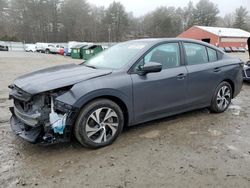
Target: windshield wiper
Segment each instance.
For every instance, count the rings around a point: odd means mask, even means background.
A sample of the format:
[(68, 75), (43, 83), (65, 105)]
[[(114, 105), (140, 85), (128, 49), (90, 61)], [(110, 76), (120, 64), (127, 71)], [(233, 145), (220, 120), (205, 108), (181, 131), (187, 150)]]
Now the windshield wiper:
[(87, 65), (83, 65), (90, 68), (97, 69), (95, 66)]

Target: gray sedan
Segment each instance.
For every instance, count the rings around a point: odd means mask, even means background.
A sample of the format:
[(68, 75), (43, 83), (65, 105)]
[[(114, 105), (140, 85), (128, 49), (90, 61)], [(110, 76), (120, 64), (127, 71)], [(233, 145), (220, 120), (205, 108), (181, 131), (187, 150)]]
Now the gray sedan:
[(12, 129), (17, 135), (30, 142), (48, 144), (69, 141), (72, 133), (82, 145), (93, 148), (97, 148), (109, 145), (117, 138), (122, 131), (124, 126), (129, 126), (180, 113), (196, 109), (207, 107), (213, 112), (218, 113), (224, 112), (228, 107), (232, 99), (238, 95), (241, 89), (243, 79), (242, 74), (243, 64), (240, 60), (229, 57), (221, 50), (209, 44), (197, 41), (184, 39), (144, 39), (120, 43), (103, 52), (84, 63), (80, 65), (71, 64), (58, 66), (30, 73), (17, 78), (10, 87), (10, 98), (14, 100), (14, 106), (10, 108), (12, 115), (10, 121)]

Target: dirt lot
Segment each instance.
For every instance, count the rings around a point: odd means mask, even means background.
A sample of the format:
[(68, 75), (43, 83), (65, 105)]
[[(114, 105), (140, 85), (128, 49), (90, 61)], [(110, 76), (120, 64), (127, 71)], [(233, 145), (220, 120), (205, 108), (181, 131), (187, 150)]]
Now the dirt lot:
[[(212, 114), (206, 109), (199, 110), (133, 127), (126, 130), (114, 144), (108, 147), (97, 150), (91, 150), (83, 148), (75, 140), (70, 143), (44, 147), (27, 143), (18, 138), (11, 132), (8, 120), (10, 116), (8, 109), (12, 102), (8, 100), (8, 85), (18, 76), (45, 67), (72, 62), (78, 63), (79, 61), (55, 55), (9, 52), (0, 52), (0, 187), (87, 187), (107, 187), (114, 188), (137, 187), (213, 187), (250, 187), (250, 88), (250, 84), (245, 84), (240, 95), (234, 99), (230, 108), (224, 114)], [(247, 60), (247, 54), (233, 54), (242, 58)]]

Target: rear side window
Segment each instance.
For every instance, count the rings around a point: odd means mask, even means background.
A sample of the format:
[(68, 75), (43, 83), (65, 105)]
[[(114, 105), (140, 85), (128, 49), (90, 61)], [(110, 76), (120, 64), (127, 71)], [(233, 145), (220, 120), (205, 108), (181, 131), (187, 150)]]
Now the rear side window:
[(188, 65), (197, 65), (199, 64), (208, 63), (208, 57), (207, 53), (206, 48), (205, 46), (193, 43), (184, 43), (184, 46), (186, 54), (187, 61)]
[(212, 48), (207, 48), (208, 55), (210, 63), (211, 62), (213, 62), (218, 60), (217, 55), (217, 54), (216, 50), (210, 49)]

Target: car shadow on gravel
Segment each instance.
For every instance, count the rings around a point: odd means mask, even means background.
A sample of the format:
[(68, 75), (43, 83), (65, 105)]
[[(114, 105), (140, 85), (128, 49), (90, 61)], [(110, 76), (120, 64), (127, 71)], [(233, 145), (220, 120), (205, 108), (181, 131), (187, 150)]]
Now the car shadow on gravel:
[(124, 132), (125, 132), (136, 129), (143, 129), (143, 128), (152, 126), (153, 129), (154, 125), (161, 124), (165, 124), (170, 122), (176, 120), (183, 118), (187, 118), (192, 117), (195, 115), (200, 115), (206, 113), (206, 114), (210, 114), (210, 110), (209, 112), (208, 108), (203, 108), (201, 109), (194, 110), (186, 112), (185, 112), (178, 114), (167, 117), (162, 118), (155, 120), (144, 123), (139, 124), (134, 126), (130, 126), (124, 127), (123, 133)]
[(250, 87), (250, 82), (246, 81), (245, 80), (243, 84)]
[[(187, 112), (181, 114), (175, 115), (169, 117), (163, 118), (148, 122), (132, 126), (128, 126), (124, 127), (122, 134), (120, 136), (121, 139), (126, 136), (126, 137), (133, 132), (133, 134), (141, 134), (144, 130), (149, 129), (153, 131), (154, 130), (160, 127), (164, 127), (169, 126), (172, 124), (171, 122), (185, 118), (191, 118), (195, 115), (209, 114), (211, 112), (206, 108), (202, 108), (204, 109), (200, 109)], [(72, 150), (78, 150), (82, 152), (94, 151), (92, 149), (81, 146), (76, 139), (75, 139), (73, 135), (72, 138), (70, 142), (63, 143), (59, 143), (48, 145), (32, 145), (32, 149), (38, 150), (40, 150), (36, 152), (50, 152), (59, 150), (63, 151)], [(111, 148), (115, 149), (115, 147), (120, 147), (119, 144), (115, 145), (117, 141), (112, 144), (112, 145), (107, 147), (113, 147)]]

